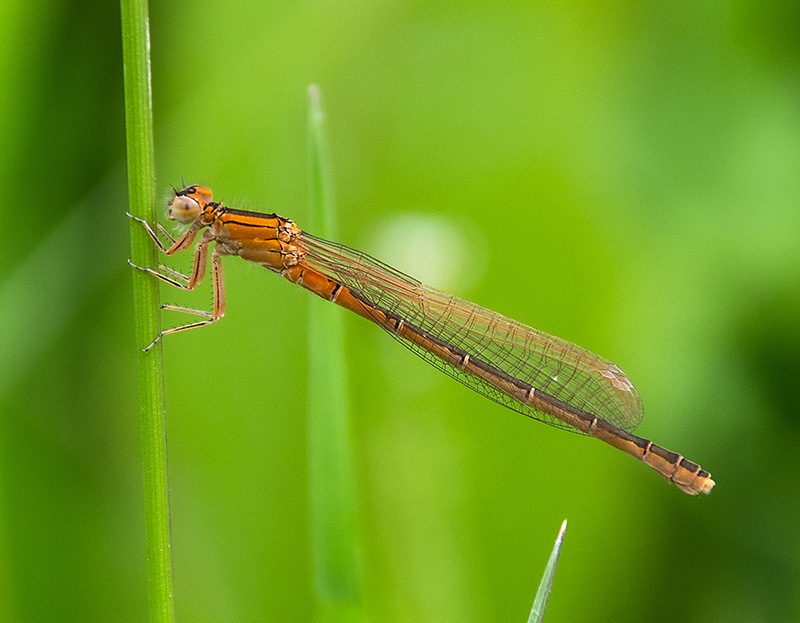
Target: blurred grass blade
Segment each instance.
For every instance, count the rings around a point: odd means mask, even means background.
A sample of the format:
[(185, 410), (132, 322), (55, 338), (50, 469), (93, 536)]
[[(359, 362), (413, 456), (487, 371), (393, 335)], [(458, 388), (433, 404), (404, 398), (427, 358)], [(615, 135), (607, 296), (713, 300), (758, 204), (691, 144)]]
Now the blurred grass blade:
[[(174, 621), (173, 589), (167, 477), (165, 410), (162, 349), (160, 344), (146, 353), (140, 351), (160, 330), (159, 305), (159, 288), (156, 280), (139, 271), (132, 271), (138, 372), (147, 563), (148, 594), (151, 623)], [(147, 0), (121, 0), (121, 12), (129, 201), (129, 212), (150, 222), (154, 221), (155, 178), (149, 48), (149, 24)], [(155, 248), (143, 228), (131, 220), (131, 259), (140, 266), (158, 265)], [(120, 208), (117, 218), (126, 218)]]
[[(361, 548), (358, 524), (358, 502), (349, 418), (349, 403), (341, 310), (312, 296), (309, 313), (309, 392), (308, 397), (309, 475), (312, 557), (314, 584), (319, 606), (319, 620), (327, 622), (342, 621), (365, 621)], [(309, 217), (306, 225), (310, 231), (325, 238), (336, 239), (335, 212), (329, 161), (319, 89), (315, 84), (309, 87)]]
[[(112, 280), (117, 279), (127, 266), (120, 262), (120, 249), (125, 243), (120, 234), (119, 222), (108, 218), (100, 218), (93, 206), (108, 205), (118, 200), (121, 171), (115, 168), (94, 188), (71, 209), (51, 231), (30, 245), (26, 256), (3, 275), (0, 284), (0, 301), (18, 301), (22, 304), (0, 306), (0, 326), (12, 328), (0, 333), (0, 402), (14, 385), (30, 371), (44, 351), (64, 332), (87, 301)], [(86, 249), (79, 245), (64, 243), (85, 237), (87, 222), (95, 224), (92, 233), (97, 236), (93, 249), (93, 262), (86, 262)], [(41, 275), (48, 275), (48, 288), (38, 287)]]
[(527, 623), (542, 623), (550, 594), (558, 561), (567, 524), (566, 518), (562, 523), (537, 592), (529, 618)]

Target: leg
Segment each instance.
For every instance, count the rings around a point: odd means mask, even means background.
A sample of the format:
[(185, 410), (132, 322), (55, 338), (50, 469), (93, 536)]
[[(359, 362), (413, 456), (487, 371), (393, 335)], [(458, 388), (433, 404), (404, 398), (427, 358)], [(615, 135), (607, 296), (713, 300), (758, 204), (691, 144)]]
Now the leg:
[(168, 304), (162, 304), (160, 309), (186, 313), (207, 318), (212, 318), (212, 312), (204, 310), (198, 310), (181, 306), (172, 305)]
[[(132, 263), (129, 259), (129, 263), (132, 267), (152, 275), (163, 281), (183, 290), (190, 291), (194, 289), (197, 284), (201, 282), (204, 276), (207, 259), (208, 243), (215, 239), (213, 233), (208, 229), (202, 236), (195, 249), (195, 253), (190, 277), (187, 277), (176, 271), (165, 267), (159, 267), (165, 272), (160, 272), (154, 269), (139, 266)], [(165, 253), (170, 255), (170, 249), (166, 250), (162, 248)], [(187, 282), (182, 283), (176, 279), (181, 279)]]
[(175, 278), (187, 283), (190, 278), (182, 273), (166, 266), (167, 265), (159, 264), (159, 269), (163, 274), (165, 273), (174, 277)]
[[(162, 306), (162, 308), (201, 316), (206, 319), (161, 331), (156, 337), (144, 350), (148, 351), (166, 335), (213, 324), (223, 317), (226, 304), (223, 274), (221, 260), (221, 256), (215, 247), (212, 256), (212, 277), (214, 306), (211, 312), (176, 306), (168, 305)], [(195, 263), (189, 283), (190, 287), (188, 285), (184, 287), (163, 275), (149, 269), (141, 269), (146, 272), (150, 272), (163, 280), (188, 290), (193, 288), (201, 279), (205, 264), (206, 249), (207, 241), (204, 246), (202, 239), (198, 245), (198, 249), (195, 256)], [(197, 278), (197, 259), (201, 252), (203, 256), (203, 267), (200, 271), (199, 278)], [(203, 244), (203, 251), (199, 248)]]
[(156, 224), (158, 229), (166, 238), (170, 240), (170, 247), (166, 248), (148, 222), (128, 212), (127, 215), (134, 220), (140, 223), (154, 242), (159, 250), (169, 256), (188, 248), (192, 243), (199, 230), (197, 226), (193, 225), (179, 238), (175, 240), (160, 223)]
[(169, 240), (171, 245), (175, 243), (175, 239), (165, 227), (159, 222), (157, 222), (157, 228), (159, 232)]

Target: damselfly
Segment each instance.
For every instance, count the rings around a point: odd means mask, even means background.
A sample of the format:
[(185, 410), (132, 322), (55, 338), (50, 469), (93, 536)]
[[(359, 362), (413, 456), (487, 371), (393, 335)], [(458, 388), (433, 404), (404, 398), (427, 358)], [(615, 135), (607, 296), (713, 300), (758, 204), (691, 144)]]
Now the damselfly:
[[(362, 252), (314, 236), (299, 229), (294, 222), (277, 215), (238, 210), (213, 201), (211, 190), (201, 186), (190, 186), (173, 194), (167, 217), (189, 228), (175, 240), (160, 223), (155, 228), (136, 216), (160, 250), (168, 256), (187, 250), (198, 236), (191, 273), (187, 276), (164, 266), (155, 269), (131, 265), (183, 290), (193, 290), (205, 275), (209, 245), (214, 242), (211, 258), (213, 285), (213, 310), (207, 311), (169, 305), (162, 307), (199, 316), (199, 321), (161, 331), (145, 350), (168, 334), (209, 325), (222, 318), (226, 305), (221, 257), (231, 254), (261, 265), (316, 294), (374, 322), (423, 359), (485, 397), (522, 414), (554, 426), (595, 437), (648, 464), (687, 494), (708, 493), (715, 484), (707, 470), (677, 454), (631, 433), (644, 416), (640, 396), (626, 375), (612, 362), (578, 346), (457, 297), (430, 288)], [(166, 247), (157, 232), (170, 241)]]

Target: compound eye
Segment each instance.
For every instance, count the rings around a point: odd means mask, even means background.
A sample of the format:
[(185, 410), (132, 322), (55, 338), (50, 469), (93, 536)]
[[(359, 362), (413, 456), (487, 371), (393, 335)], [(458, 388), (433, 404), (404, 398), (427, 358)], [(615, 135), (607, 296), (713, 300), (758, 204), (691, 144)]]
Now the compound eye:
[(168, 218), (183, 224), (188, 224), (194, 222), (199, 216), (201, 212), (201, 207), (197, 200), (191, 196), (179, 194), (170, 201), (168, 205)]

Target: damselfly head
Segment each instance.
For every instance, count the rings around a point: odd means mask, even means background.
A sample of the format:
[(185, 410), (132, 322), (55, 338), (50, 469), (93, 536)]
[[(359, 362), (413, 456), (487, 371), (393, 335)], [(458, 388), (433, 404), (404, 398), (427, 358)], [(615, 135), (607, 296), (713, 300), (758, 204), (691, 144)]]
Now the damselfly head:
[(207, 204), (211, 203), (212, 199), (212, 194), (209, 189), (201, 186), (190, 186), (174, 193), (174, 197), (168, 202), (168, 212), (167, 217), (180, 223), (187, 224), (194, 222), (200, 215)]

